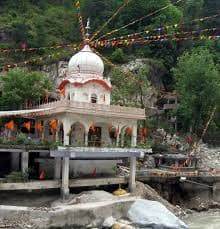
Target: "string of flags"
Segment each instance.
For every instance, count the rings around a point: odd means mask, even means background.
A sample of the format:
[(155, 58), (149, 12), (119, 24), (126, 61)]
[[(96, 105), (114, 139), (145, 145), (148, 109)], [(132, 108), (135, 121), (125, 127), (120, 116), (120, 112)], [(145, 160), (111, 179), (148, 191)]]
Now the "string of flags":
[(112, 17), (107, 20), (101, 27), (99, 30), (98, 30), (91, 36), (90, 41), (91, 41), (106, 27), (119, 13), (133, 0), (125, 0), (125, 1), (116, 11), (112, 16)]
[[(30, 60), (26, 60), (18, 63), (7, 64), (2, 66), (0, 66), (0, 71), (8, 71), (10, 69), (18, 67), (25, 66), (29, 64), (34, 64), (42, 61), (45, 60), (60, 56), (63, 53), (61, 52), (56, 52), (58, 53), (43, 56), (38, 58), (34, 58)], [(76, 51), (79, 49), (77, 48), (72, 49), (75, 51)]]
[(76, 6), (78, 18), (80, 29), (83, 39), (84, 42), (86, 38), (86, 34), (85, 29), (83, 23), (83, 21), (80, 10), (80, 1), (77, 1), (75, 6)]
[(177, 1), (171, 4), (172, 3), (170, 3), (163, 7), (148, 14), (144, 16), (129, 23), (128, 24), (121, 27), (117, 29), (115, 29), (111, 31), (106, 33), (97, 39), (98, 40), (99, 40), (114, 33), (115, 33), (128, 27), (142, 21), (147, 18), (153, 16), (162, 11), (166, 9), (172, 5), (176, 5), (184, 0), (177, 0)]
[(28, 48), (12, 49), (0, 49), (0, 53), (5, 54), (17, 53), (26, 52), (30, 52), (42, 50), (53, 50), (65, 48), (72, 48), (74, 49), (78, 47), (78, 45), (76, 44), (68, 44), (64, 45), (56, 45), (45, 47), (32, 48)]
[[(138, 44), (142, 44), (154, 42), (176, 41), (180, 41), (197, 40), (218, 40), (220, 37), (220, 35), (213, 35), (205, 36), (203, 35), (199, 36), (181, 37), (177, 37), (169, 38), (168, 35), (162, 36), (164, 35), (159, 35), (161, 36), (154, 36), (142, 38), (126, 40), (120, 40), (108, 42), (109, 41), (100, 41), (95, 44), (93, 44), (95, 48), (99, 47), (103, 47), (107, 48), (121, 46), (130, 46)], [(170, 34), (169, 36), (171, 36)]]
[[(143, 34), (150, 34), (152, 32), (164, 32), (170, 29), (176, 29), (180, 27), (182, 28), (184, 26), (188, 24), (189, 23), (178, 23), (170, 25), (166, 25), (156, 28), (148, 29), (140, 32), (129, 34), (124, 35), (116, 37), (107, 40), (110, 41), (120, 39), (122, 39), (136, 37)], [(192, 20), (190, 23), (198, 22), (202, 22), (216, 18), (220, 16), (220, 14), (216, 14), (211, 16), (205, 17), (204, 17)], [(94, 41), (96, 42), (101, 39), (101, 38)]]

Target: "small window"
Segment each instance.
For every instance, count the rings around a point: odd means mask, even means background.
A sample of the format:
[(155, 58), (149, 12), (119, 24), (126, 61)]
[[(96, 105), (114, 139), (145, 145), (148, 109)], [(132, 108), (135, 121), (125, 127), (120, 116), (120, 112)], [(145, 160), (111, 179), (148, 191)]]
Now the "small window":
[(97, 95), (96, 94), (92, 94), (91, 97), (91, 103), (97, 103)]

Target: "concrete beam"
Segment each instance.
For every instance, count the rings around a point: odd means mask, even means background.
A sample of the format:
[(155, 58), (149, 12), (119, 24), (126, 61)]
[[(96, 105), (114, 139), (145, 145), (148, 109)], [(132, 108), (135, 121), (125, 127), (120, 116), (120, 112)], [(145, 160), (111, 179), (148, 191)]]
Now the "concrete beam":
[(145, 149), (127, 148), (128, 149), (116, 148), (104, 148), (82, 147), (68, 148), (64, 147), (57, 150), (51, 150), (50, 152), (50, 156), (53, 157), (66, 157), (78, 159), (109, 159), (137, 157), (140, 158), (144, 157)]
[[(40, 190), (59, 189), (61, 186), (61, 180), (49, 180), (47, 181), (35, 181), (24, 183), (0, 183), (0, 190), (3, 191), (22, 190)], [(93, 187), (118, 184), (124, 184), (128, 183), (128, 181), (126, 177), (115, 177), (111, 178), (100, 178), (80, 179), (73, 179), (69, 180), (69, 187), (73, 188), (80, 187)]]

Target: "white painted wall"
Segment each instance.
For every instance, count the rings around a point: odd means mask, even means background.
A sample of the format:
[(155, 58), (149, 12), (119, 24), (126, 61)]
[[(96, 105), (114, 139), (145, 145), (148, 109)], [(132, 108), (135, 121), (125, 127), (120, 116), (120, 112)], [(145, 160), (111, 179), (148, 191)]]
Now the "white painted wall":
[(97, 104), (101, 104), (110, 105), (111, 97), (111, 93), (102, 86), (100, 84), (93, 82), (92, 82), (79, 87), (80, 86), (77, 87), (71, 84), (67, 84), (65, 88), (65, 95), (66, 99), (70, 98), (70, 100), (75, 101), (82, 102), (86, 102), (90, 103), (92, 94), (96, 94), (97, 96)]

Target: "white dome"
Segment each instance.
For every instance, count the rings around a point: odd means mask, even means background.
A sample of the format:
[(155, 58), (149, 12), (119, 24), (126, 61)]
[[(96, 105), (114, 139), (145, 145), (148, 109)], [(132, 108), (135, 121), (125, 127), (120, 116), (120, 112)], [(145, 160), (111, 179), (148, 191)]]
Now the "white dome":
[(68, 67), (68, 71), (71, 75), (74, 74), (94, 74), (100, 76), (102, 76), (104, 71), (104, 65), (102, 59), (92, 51), (89, 45), (85, 45), (85, 47), (79, 52), (72, 57), (69, 62)]

